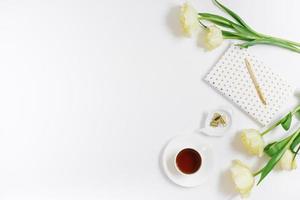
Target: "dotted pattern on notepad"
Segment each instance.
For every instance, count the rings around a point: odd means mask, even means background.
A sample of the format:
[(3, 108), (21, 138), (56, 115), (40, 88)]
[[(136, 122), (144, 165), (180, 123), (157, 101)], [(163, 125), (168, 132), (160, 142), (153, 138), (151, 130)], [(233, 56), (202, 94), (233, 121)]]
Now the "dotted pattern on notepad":
[[(241, 49), (233, 44), (225, 53), (211, 71), (206, 75), (205, 80), (222, 94), (237, 104), (241, 108), (257, 121), (263, 125), (269, 124), (286, 101), (292, 96), (294, 89), (288, 82), (275, 73), (269, 68), (264, 65), (260, 60), (258, 60), (245, 49)], [(254, 73), (267, 102), (267, 105), (263, 105), (259, 98), (256, 90), (245, 64), (245, 57), (249, 60), (252, 65)]]

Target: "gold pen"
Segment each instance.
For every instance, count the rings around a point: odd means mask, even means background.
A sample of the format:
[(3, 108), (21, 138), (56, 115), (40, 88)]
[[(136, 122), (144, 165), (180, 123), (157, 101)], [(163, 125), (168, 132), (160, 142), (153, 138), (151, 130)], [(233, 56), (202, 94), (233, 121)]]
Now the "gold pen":
[(259, 98), (264, 105), (267, 105), (265, 98), (261, 89), (255, 75), (251, 65), (247, 58), (245, 58), (245, 61), (248, 72), (250, 75), (250, 77), (255, 87), (257, 93), (259, 97)]

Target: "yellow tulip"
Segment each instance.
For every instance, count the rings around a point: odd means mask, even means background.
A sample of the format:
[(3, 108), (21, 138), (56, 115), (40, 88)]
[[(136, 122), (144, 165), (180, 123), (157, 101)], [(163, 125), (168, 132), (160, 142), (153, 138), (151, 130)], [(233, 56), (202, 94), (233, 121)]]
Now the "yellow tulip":
[(250, 154), (259, 156), (260, 158), (263, 154), (263, 152), (265, 144), (263, 139), (259, 132), (260, 131), (258, 131), (254, 129), (243, 129), (241, 133), (241, 139), (244, 146), (248, 151)]
[(296, 160), (292, 158), (294, 158), (294, 153), (290, 152), (292, 151), (288, 149), (281, 158), (279, 162), (279, 164), (282, 170), (292, 170), (297, 168)]
[(251, 172), (249, 167), (240, 161), (239, 160), (235, 160), (230, 170), (231, 171), (231, 175), (237, 190), (242, 195), (240, 196), (245, 197), (249, 196), (250, 193), (254, 185), (255, 181), (254, 177)]
[(184, 3), (181, 8), (180, 19), (181, 24), (184, 34), (189, 37), (196, 34), (200, 29), (200, 25), (198, 19), (198, 14), (196, 10), (189, 4), (188, 3)]
[(217, 26), (213, 25), (208, 27), (207, 27), (205, 31), (204, 38), (204, 43), (205, 47), (209, 50), (212, 50), (216, 48), (221, 45), (223, 41), (223, 37), (222, 32)]

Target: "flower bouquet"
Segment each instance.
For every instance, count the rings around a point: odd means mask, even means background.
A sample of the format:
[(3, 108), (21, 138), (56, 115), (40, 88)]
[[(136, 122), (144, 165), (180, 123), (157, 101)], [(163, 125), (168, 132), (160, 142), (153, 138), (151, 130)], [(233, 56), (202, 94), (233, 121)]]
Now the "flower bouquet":
[(300, 114), (300, 105), (293, 110), (266, 130), (261, 133), (257, 130), (253, 129), (246, 129), (242, 131), (240, 135), (243, 144), (248, 153), (261, 157), (263, 154), (267, 155), (270, 159), (262, 168), (255, 172), (252, 172), (250, 168), (245, 164), (238, 160), (235, 160), (231, 168), (231, 172), (233, 180), (237, 189), (243, 197), (248, 196), (254, 185), (255, 181), (255, 177), (259, 175), (260, 177), (257, 185), (261, 183), (264, 178), (269, 174), (276, 165), (279, 165), (282, 170), (291, 170), (296, 169), (297, 165), (295, 159), (300, 149), (300, 127), (296, 131), (280, 140), (272, 142), (266, 145), (263, 139), (263, 136), (270, 132), (275, 128), (280, 125), (287, 132), (290, 128), (293, 116)]
[[(245, 22), (241, 17), (231, 10), (223, 5), (217, 0), (213, 0), (215, 4), (233, 18), (233, 21), (222, 16), (217, 15), (209, 13), (198, 13), (190, 4), (186, 3), (181, 7), (180, 21), (182, 26), (183, 31), (186, 36), (191, 36), (197, 34), (201, 30), (201, 26), (203, 27), (205, 32), (204, 37), (204, 45), (208, 50), (212, 50), (221, 45), (224, 39), (234, 39), (244, 41), (244, 42), (237, 45), (243, 48), (248, 48), (248, 47), (260, 44), (271, 45), (280, 47), (288, 49), (292, 51), (300, 53), (300, 43), (275, 37), (260, 33), (256, 31)], [(206, 25), (205, 22), (209, 22), (213, 24), (210, 25)]]

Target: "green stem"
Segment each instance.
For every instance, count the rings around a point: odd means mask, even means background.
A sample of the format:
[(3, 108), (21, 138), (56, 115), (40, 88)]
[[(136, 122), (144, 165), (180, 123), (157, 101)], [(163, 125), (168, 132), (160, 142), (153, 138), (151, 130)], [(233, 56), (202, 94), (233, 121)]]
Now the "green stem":
[(259, 135), (263, 136), (272, 130), (276, 127), (281, 123), (281, 118), (279, 121), (274, 124), (262, 133)]
[(274, 40), (269, 39), (265, 38), (259, 38), (261, 39), (256, 39), (252, 41), (237, 45), (243, 48), (247, 48), (254, 45), (261, 44), (271, 45), (280, 47), (288, 49), (295, 52), (300, 53), (300, 49), (292, 45), (285, 43)]
[[(263, 136), (272, 130), (280, 124), (281, 124), (282, 119), (283, 119), (287, 116), (284, 116), (284, 117), (280, 119), (280, 120), (275, 123), (270, 127), (259, 135)], [(299, 105), (292, 111), (291, 112), (292, 116), (293, 115), (299, 111), (300, 111), (300, 105)]]
[(275, 41), (275, 40), (279, 42), (282, 42), (287, 43), (291, 45), (294, 45), (300, 47), (300, 43), (299, 42), (295, 42), (290, 40), (283, 39), (278, 37), (274, 37), (272, 36), (259, 33), (256, 33), (260, 36), (266, 38), (268, 38)]
[(240, 33), (227, 31), (226, 30), (222, 30), (222, 34), (224, 39), (235, 39), (247, 41), (252, 41), (253, 39), (254, 38), (250, 38)]
[(253, 174), (254, 177), (260, 174), (262, 170), (261, 168), (260, 170), (254, 173)]
[(290, 146), (293, 141), (300, 133), (300, 128), (298, 128), (298, 130), (293, 133), (290, 137), (288, 144), (287, 145), (289, 149), (290, 147)]
[(267, 40), (271, 42), (272, 44), (273, 42), (273, 45), (285, 48), (296, 52), (300, 53), (300, 50), (298, 46), (290, 43), (285, 40), (280, 39), (272, 37), (268, 37), (270, 38), (264, 38)]
[(208, 27), (199, 20), (200, 25), (202, 25), (205, 29), (208, 28)]
[(293, 161), (294, 161), (296, 157), (297, 156), (299, 151), (300, 151), (300, 145), (299, 145), (295, 153), (294, 152)]
[(299, 111), (300, 111), (300, 105), (299, 105), (291, 112), (293, 116), (295, 114)]
[(282, 143), (280, 142), (284, 143), (287, 142), (296, 134), (298, 134), (297, 130), (296, 132), (289, 136), (275, 143)]

